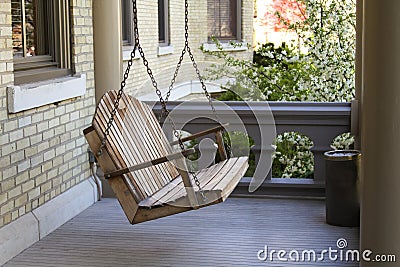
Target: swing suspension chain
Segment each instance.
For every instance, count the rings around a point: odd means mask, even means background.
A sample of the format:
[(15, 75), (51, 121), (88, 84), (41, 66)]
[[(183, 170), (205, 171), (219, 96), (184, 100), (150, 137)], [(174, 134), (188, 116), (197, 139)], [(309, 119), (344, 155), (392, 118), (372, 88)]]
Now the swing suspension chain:
[[(188, 24), (189, 20), (189, 9), (188, 0), (185, 0), (185, 44), (183, 48), (172, 79), (165, 98), (165, 105), (168, 101), (175, 83), (186, 52), (188, 52), (191, 61), (196, 73), (198, 79), (201, 85), (203, 91), (207, 99), (210, 106), (215, 117), (217, 122), (222, 125), (221, 121), (216, 111), (214, 104), (213, 104), (211, 96), (208, 91), (203, 78), (201, 74), (198, 66), (196, 62), (193, 54), (189, 45), (189, 28)], [(230, 157), (232, 155), (232, 151), (230, 143), (228, 139), (225, 143), (228, 149)], [(159, 120), (162, 120), (163, 116), (167, 116), (164, 111), (162, 111)]]
[[(166, 99), (163, 98), (162, 93), (158, 86), (158, 84), (150, 67), (147, 59), (141, 46), (139, 39), (138, 23), (137, 14), (136, 0), (132, 0), (133, 2), (134, 23), (135, 39), (135, 44), (137, 47), (148, 75), (150, 79), (158, 97), (162, 108), (161, 116), (165, 116), (169, 121), (172, 125), (173, 134), (177, 138), (179, 146), (182, 151), (185, 149), (184, 145), (181, 139), (181, 135), (177, 129), (176, 125), (172, 119), (169, 115), (169, 111), (166, 105), (172, 89), (178, 75), (185, 54), (187, 49), (190, 56), (199, 78), (203, 88), (208, 96), (209, 102), (212, 106), (213, 112), (215, 114), (215, 109), (212, 104), (210, 96), (207, 91), (206, 87), (202, 78), (199, 70), (192, 54), (189, 47), (188, 36), (188, 0), (185, 0), (185, 46), (182, 52), (173, 77), (167, 94)], [(199, 191), (202, 196), (205, 201), (207, 199), (201, 187), (201, 185), (196, 173), (194, 170), (187, 170), (192, 176), (196, 186), (198, 187)]]
[[(159, 99), (162, 109), (160, 120), (161, 121), (163, 115), (167, 118), (172, 125), (173, 134), (177, 138), (179, 146), (182, 152), (185, 148), (181, 139), (181, 135), (177, 129), (176, 125), (172, 119), (169, 115), (169, 111), (166, 106), (169, 98), (173, 87), (177, 77), (185, 55), (186, 49), (190, 55), (195, 68), (199, 78), (201, 78), (201, 82), (203, 87), (209, 96), (206, 88), (201, 76), (189, 47), (188, 36), (188, 0), (185, 0), (185, 45), (180, 57), (175, 71), (167, 94), (165, 99), (163, 98), (161, 90), (159, 88), (152, 71), (149, 66), (148, 60), (146, 58), (143, 50), (140, 44), (139, 40), (139, 36), (137, 20), (137, 9), (134, 9), (134, 14), (135, 22), (134, 20), (135, 39), (138, 44), (138, 49), (144, 64), (153, 86)], [(197, 186), (202, 197), (204, 201), (207, 201), (207, 197), (206, 197), (202, 188), (199, 180), (195, 171), (193, 170), (187, 170), (192, 176), (196, 186)], [(212, 98), (208, 97), (211, 104), (212, 105), (211, 99)], [(213, 106), (213, 112), (215, 112), (215, 108)], [(136, 3), (136, 0), (132, 1)], [(133, 7), (136, 7), (135, 3)]]
[(168, 102), (170, 95), (175, 83), (181, 66), (186, 52), (189, 45), (188, 36), (189, 38), (188, 29), (188, 4), (187, 0), (185, 0), (185, 41), (184, 48), (183, 48), (178, 62), (172, 79), (166, 95), (165, 101)]
[(208, 91), (203, 78), (201, 74), (198, 66), (196, 62), (193, 54), (189, 45), (189, 25), (188, 27), (189, 19), (189, 9), (188, 0), (185, 0), (185, 44), (183, 48), (178, 62), (172, 79), (166, 95), (165, 102), (166, 104), (168, 101), (175, 83), (186, 52), (188, 53), (196, 73), (198, 79), (211, 108), (214, 115), (217, 121), (221, 124), (212, 101), (211, 96)]
[[(162, 93), (158, 86), (158, 84), (150, 67), (142, 47), (140, 43), (138, 26), (137, 7), (136, 0), (132, 0), (135, 41), (134, 46), (130, 54), (130, 59), (128, 60), (126, 69), (123, 76), (117, 96), (115, 100), (113, 109), (111, 112), (101, 144), (99, 149), (96, 155), (101, 156), (111, 130), (123, 93), (134, 59), (136, 56), (136, 50), (138, 50), (149, 77), (159, 99), (162, 108), (162, 112), (161, 116), (164, 115), (172, 125), (173, 134), (177, 139), (181, 150), (185, 149), (183, 142), (174, 122), (169, 116), (169, 112), (166, 106), (172, 90), (175, 83), (186, 52), (188, 53), (201, 85), (203, 91), (211, 107), (213, 113), (219, 123), (220, 121), (217, 114), (210, 95), (207, 89), (204, 81), (189, 45), (188, 36), (189, 38), (188, 29), (188, 0), (185, 0), (185, 44), (180, 57), (165, 99), (163, 98)], [(205, 196), (195, 171), (189, 171), (193, 178), (198, 189), (204, 200), (206, 200), (206, 196)]]

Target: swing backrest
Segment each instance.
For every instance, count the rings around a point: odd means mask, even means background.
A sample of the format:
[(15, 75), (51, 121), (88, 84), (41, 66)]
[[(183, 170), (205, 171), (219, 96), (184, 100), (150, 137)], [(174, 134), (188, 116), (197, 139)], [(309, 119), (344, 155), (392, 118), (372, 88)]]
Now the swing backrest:
[[(114, 165), (119, 169), (128, 167), (158, 158), (166, 156), (172, 153), (172, 149), (157, 119), (149, 106), (130, 96), (123, 95), (120, 101), (119, 105), (105, 148), (113, 161)], [(161, 164), (125, 175), (131, 182), (136, 192), (135, 198), (139, 201), (151, 196), (179, 175), (179, 173), (171, 162)], [(104, 136), (117, 94), (115, 91), (109, 91), (104, 95), (100, 101), (93, 119), (93, 126), (100, 137)]]

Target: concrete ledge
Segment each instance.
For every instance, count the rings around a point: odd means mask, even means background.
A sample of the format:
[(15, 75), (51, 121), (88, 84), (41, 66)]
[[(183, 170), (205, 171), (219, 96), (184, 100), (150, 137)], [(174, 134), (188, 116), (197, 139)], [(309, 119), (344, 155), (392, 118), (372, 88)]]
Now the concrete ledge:
[[(131, 57), (131, 53), (134, 47), (132, 46), (123, 46), (122, 51), (123, 62), (124, 61), (128, 61)], [(135, 53), (135, 58), (134, 58), (135, 60), (140, 59), (140, 54), (138, 50), (136, 48)]]
[(9, 113), (15, 113), (53, 103), (76, 97), (83, 96), (86, 92), (86, 74), (81, 74), (71, 77), (67, 77), (51, 80), (29, 84), (26, 84), (18, 86), (11, 86), (7, 87), (7, 93), (8, 109)]
[(34, 216), (32, 213), (28, 213), (12, 223), (7, 225), (0, 229), (0, 266), (7, 262), (9, 260), (17, 255), (27, 248), (32, 245), (39, 240), (39, 230), (36, 218)]
[(259, 188), (254, 192), (250, 193), (249, 188), (250, 182), (252, 178), (248, 177), (243, 177), (233, 192), (231, 196), (238, 197), (250, 197), (283, 198), (306, 199), (316, 199), (323, 200), (325, 197), (325, 184), (323, 183), (314, 181), (314, 179), (308, 179), (294, 178), (290, 179), (280, 178), (273, 178), (265, 180)]
[(175, 53), (174, 52), (174, 47), (171, 45), (167, 45), (169, 46), (159, 46), (158, 51), (158, 56), (166, 55), (171, 54)]
[(2, 265), (35, 243), (40, 240), (77, 215), (89, 207), (97, 201), (97, 190), (95, 185), (90, 180), (86, 180), (35, 210), (25, 215), (13, 222), (5, 226), (0, 229), (0, 266)]
[(40, 240), (46, 236), (90, 206), (95, 202), (93, 190), (95, 190), (90, 182), (86, 180), (78, 185), (69, 190), (65, 193), (57, 197), (51, 201), (33, 211), (33, 212), (39, 223), (39, 230)]

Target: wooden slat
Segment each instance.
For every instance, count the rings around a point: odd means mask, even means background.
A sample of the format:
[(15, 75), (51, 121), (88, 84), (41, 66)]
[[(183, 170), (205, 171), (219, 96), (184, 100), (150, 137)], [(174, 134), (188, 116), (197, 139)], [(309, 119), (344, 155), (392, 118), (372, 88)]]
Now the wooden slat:
[(222, 133), (221, 131), (217, 131), (215, 134), (216, 140), (218, 146), (218, 150), (221, 160), (226, 160), (228, 158), (227, 155), (224, 144), (223, 139)]
[[(239, 164), (239, 158), (231, 158), (231, 159), (221, 162), (216, 166), (221, 165), (221, 168), (216, 167), (209, 173), (205, 172), (201, 173), (198, 177), (202, 190), (209, 191), (221, 191), (225, 191), (225, 196), (227, 196), (227, 192), (230, 190), (225, 190), (222, 186), (218, 188), (215, 188), (215, 185), (219, 184), (221, 180), (225, 180), (226, 186), (230, 185), (229, 189), (230, 188), (235, 187), (243, 175), (240, 170), (248, 167), (241, 162)], [(162, 198), (158, 201), (161, 203), (172, 203), (176, 201), (184, 196), (184, 189), (180, 189), (176, 194), (167, 198)], [(247, 158), (243, 157), (240, 161), (244, 160), (244, 163), (247, 163)], [(210, 202), (213, 202), (217, 199), (209, 199)], [(227, 199), (225, 197), (221, 200)], [(236, 178), (240, 175), (239, 179)], [(198, 191), (198, 188), (195, 190)]]
[[(150, 149), (140, 148), (140, 145), (137, 145), (139, 139), (139, 143), (144, 139), (143, 136), (137, 136), (136, 133), (143, 134), (143, 130), (138, 129), (132, 130), (132, 127), (135, 127), (140, 124), (141, 119), (131, 122), (135, 119), (133, 110), (130, 103), (126, 103), (127, 111), (128, 109), (127, 116), (121, 117), (121, 109), (117, 113), (115, 123), (118, 132), (119, 128), (124, 128), (114, 137), (122, 142), (119, 149), (125, 152), (122, 154), (130, 154), (125, 156), (124, 155), (126, 161), (124, 165), (137, 163), (152, 158), (148, 155), (158, 155), (156, 154), (152, 154), (152, 151), (157, 151), (157, 149)], [(135, 173), (132, 175), (137, 177), (136, 181), (142, 189), (141, 190), (146, 192), (147, 196), (148, 196), (159, 190), (166, 182), (158, 182), (157, 177), (166, 171), (158, 166), (155, 168), (149, 168), (142, 172)], [(113, 95), (111, 91), (110, 94), (105, 95), (103, 103), (105, 103), (109, 112), (111, 112), (113, 103), (112, 97), (109, 95)], [(126, 136), (130, 139), (124, 142), (121, 138)], [(131, 151), (135, 146), (136, 150), (132, 155)], [(129, 126), (124, 126), (125, 122), (129, 122)], [(121, 100), (121, 106), (125, 103)], [(132, 138), (128, 136), (133, 135)]]
[[(147, 112), (148, 116), (147, 117), (149, 120), (149, 127), (152, 132), (153, 132), (153, 136), (157, 136), (157, 140), (156, 140), (161, 147), (166, 151), (164, 152), (169, 154), (173, 152), (173, 150), (162, 129), (159, 123), (150, 106), (147, 105), (138, 101), (143, 107)], [(170, 176), (168, 182), (170, 181), (178, 175), (176, 168), (171, 164), (167, 165)]]
[[(110, 157), (106, 160), (101, 160), (101, 157), (103, 157), (103, 154), (99, 156), (96, 156), (98, 160), (103, 171), (104, 172), (109, 172), (122, 168), (121, 163), (116, 160), (118, 158), (116, 154), (118, 152), (114, 150), (109, 148), (109, 144), (108, 143), (106, 147), (107, 147), (105, 155), (109, 156)], [(139, 201), (145, 198), (146, 196), (138, 187), (133, 184), (135, 189), (135, 196), (134, 194), (135, 199)], [(92, 151), (94, 151), (95, 155), (96, 155), (100, 146), (100, 144), (95, 144), (94, 147), (91, 146)], [(99, 128), (97, 121), (93, 121), (93, 129)], [(100, 140), (104, 137), (103, 136), (100, 131), (96, 131), (98, 136)], [(130, 179), (131, 174), (128, 174), (123, 176), (124, 180), (126, 178)], [(111, 161), (113, 163), (112, 165), (107, 163), (107, 161)], [(88, 140), (89, 145), (91, 145), (90, 140)], [(111, 168), (107, 167), (108, 165), (113, 167)]]
[[(226, 179), (230, 179), (235, 172), (239, 172), (242, 167), (243, 163), (247, 163), (247, 157), (242, 157), (244, 158), (231, 158), (228, 160), (226, 160), (226, 163), (224, 167), (223, 171), (219, 172), (216, 178), (211, 180), (205, 185), (205, 189), (209, 190), (213, 190), (222, 180)], [(245, 160), (244, 161), (244, 162), (241, 161)]]
[(217, 172), (213, 175), (212, 179), (209, 179), (208, 176), (206, 180), (201, 179), (203, 180), (203, 181), (202, 185), (205, 190), (212, 190), (213, 188), (214, 187), (209, 185), (216, 181), (220, 181), (223, 177), (227, 176), (226, 175), (235, 164), (236, 164), (237, 158), (231, 158), (231, 159), (223, 161), (220, 164), (224, 163), (223, 164), (223, 168), (222, 168)]
[[(138, 209), (137, 201), (139, 201), (134, 197), (138, 198), (137, 193), (131, 188), (129, 188), (129, 184), (125, 183), (125, 179), (123, 176), (108, 180), (111, 187), (116, 194), (128, 219), (132, 222), (135, 216)], [(86, 132), (85, 137), (90, 145), (92, 150), (95, 151), (100, 147), (101, 141), (94, 129), (92, 130), (90, 129)], [(111, 169), (116, 168), (109, 156), (105, 151), (102, 155), (97, 157), (99, 161), (102, 165), (104, 169)]]
[[(109, 140), (106, 144), (106, 150), (107, 152), (110, 156), (110, 161), (114, 163), (115, 168), (109, 169), (105, 166), (107, 166), (106, 162), (101, 165), (104, 172), (109, 172), (118, 169), (122, 168), (124, 165), (120, 164), (122, 163), (117, 160), (121, 157), (119, 153), (120, 152), (113, 149), (112, 150), (112, 145), (109, 144), (113, 142), (113, 140)], [(93, 122), (93, 126), (97, 133), (99, 138), (102, 139), (104, 135), (100, 125), (101, 121), (96, 120), (96, 116)], [(143, 199), (148, 196), (143, 192), (136, 186), (135, 189), (136, 193), (135, 197), (137, 200), (139, 195), (141, 197), (138, 199)], [(98, 145), (94, 148), (91, 149), (94, 151), (96, 155), (100, 146), (101, 145)], [(123, 176), (124, 178), (132, 176), (129, 173), (129, 175), (125, 175)], [(100, 159), (99, 162), (103, 162)], [(135, 186), (135, 184), (133, 181), (133, 185)], [(88, 139), (89, 145), (90, 143)]]
[[(129, 98), (129, 106), (130, 114), (134, 115), (136, 114), (138, 118), (133, 123), (133, 127), (139, 127), (146, 129), (142, 134), (144, 134), (144, 138), (147, 140), (146, 144), (147, 153), (154, 159), (158, 157), (162, 157), (170, 154), (171, 149), (169, 150), (164, 147), (161, 141), (164, 137), (165, 139), (164, 133), (152, 133), (147, 121), (154, 115), (152, 111), (148, 110), (147, 114), (143, 114), (143, 108), (142, 104), (138, 101), (134, 99)], [(173, 168), (170, 164), (164, 164), (156, 167), (159, 173), (159, 176), (155, 178), (160, 178), (161, 185), (160, 188), (172, 180), (172, 178), (177, 176), (179, 174)], [(156, 120), (155, 123), (152, 127), (156, 127), (160, 128), (160, 126)], [(135, 106), (135, 113), (131, 110)]]
[[(148, 155), (149, 152), (138, 144), (137, 140), (142, 140), (141, 137), (132, 136), (133, 133), (128, 130), (129, 127), (123, 127), (124, 123), (119, 114), (118, 111), (115, 118), (115, 131), (118, 131), (117, 138), (120, 139), (119, 147), (118, 149), (124, 152), (121, 154), (125, 154), (125, 163), (124, 161), (125, 168), (137, 163), (146, 161), (150, 158)], [(151, 195), (159, 189), (160, 185), (156, 183), (156, 180), (151, 177), (157, 177), (160, 173), (157, 171), (152, 171), (152, 169), (144, 169), (146, 170), (139, 171), (136, 175), (136, 181), (141, 188), (147, 193), (147, 196)], [(104, 98), (104, 103), (107, 104), (109, 109), (112, 109), (112, 105), (113, 101), (109, 97), (107, 93)], [(124, 142), (120, 138), (124, 137), (128, 139)], [(136, 133), (140, 133), (142, 131), (137, 130)]]
[(113, 177), (132, 172), (146, 168), (167, 162), (173, 160), (181, 158), (184, 158), (197, 152), (194, 148), (190, 148), (192, 149), (183, 150), (185, 151), (175, 153), (167, 156), (152, 160), (147, 162), (141, 163), (136, 165), (112, 172), (104, 174), (104, 175), (106, 179), (113, 178)]
[[(116, 158), (117, 164), (125, 168), (138, 163), (155, 158), (160, 155), (165, 155), (165, 151), (173, 151), (165, 137), (163, 132), (150, 108), (146, 105), (130, 97), (123, 95), (120, 104), (120, 108), (117, 113), (115, 118), (114, 125), (110, 131), (109, 146)], [(132, 182), (138, 190), (147, 197), (158, 191), (177, 176), (179, 175), (171, 163), (150, 167), (145, 170), (133, 173), (129, 177), (135, 177)], [(116, 95), (115, 91), (111, 91), (105, 95), (99, 105), (95, 120), (100, 126), (100, 131), (104, 132), (115, 101)], [(145, 141), (148, 147), (142, 147), (137, 143)], [(142, 129), (144, 128), (148, 131), (150, 126), (151, 135)]]
[(223, 200), (225, 200), (231, 193), (235, 188), (245, 173), (248, 167), (248, 158), (246, 157), (240, 157), (232, 167), (228, 173), (217, 183), (213, 181), (209, 186), (212, 187), (212, 190), (221, 190), (221, 192)]
[[(238, 159), (233, 157), (232, 159), (218, 163), (209, 168), (208, 168), (197, 174), (202, 189), (210, 191), (213, 190), (216, 184), (225, 177), (229, 180), (229, 176), (226, 177), (228, 173), (232, 173), (231, 170), (236, 164)], [(175, 181), (176, 186), (171, 189), (171, 187), (167, 187), (156, 194), (149, 199), (144, 200), (138, 204), (141, 206), (149, 206), (147, 207), (162, 205), (166, 203), (172, 203), (181, 198), (186, 196), (186, 192), (183, 183), (176, 184)], [(210, 185), (211, 181), (218, 181), (213, 183)], [(214, 190), (222, 190), (220, 187)], [(197, 186), (194, 190), (198, 191)], [(238, 184), (236, 182), (235, 186)]]
[[(156, 136), (157, 138), (155, 141), (157, 142), (157, 146), (162, 148), (164, 151), (164, 153), (172, 153), (172, 148), (169, 144), (168, 140), (167, 140), (163, 131), (159, 123), (150, 107), (145, 104), (140, 102), (135, 99), (133, 100), (143, 107), (143, 111), (147, 113), (147, 116), (146, 116), (149, 129), (152, 134), (152, 136)], [(179, 175), (175, 167), (171, 164), (167, 164), (166, 166), (166, 170), (169, 174), (166, 180), (167, 184), (169, 182), (177, 176)]]
[[(161, 190), (152, 196), (142, 201), (141, 201), (139, 205), (145, 207), (151, 207), (159, 205), (162, 205), (166, 203), (163, 203), (159, 202), (160, 199), (168, 199), (172, 196), (174, 195), (181, 190), (183, 191), (183, 182), (180, 176), (177, 177), (177, 178), (172, 181)], [(201, 170), (198, 174), (201, 177), (206, 176), (208, 175), (203, 173), (212, 173), (212, 170), (219, 167), (222, 168), (222, 166), (214, 165), (210, 167), (211, 168)]]
[[(200, 183), (201, 189), (206, 189), (204, 188), (210, 180), (215, 179), (216, 176), (224, 169), (226, 162), (227, 161), (224, 161), (212, 166), (208, 168), (208, 171), (204, 172), (202, 172), (197, 175)], [(180, 190), (176, 192), (175, 193), (174, 195), (166, 196), (159, 201), (159, 202), (164, 203), (172, 202), (178, 199), (184, 195), (185, 191), (183, 187), (178, 189)]]
[[(222, 125), (199, 132), (191, 135), (187, 137), (181, 138), (181, 141), (184, 142), (196, 139), (212, 133), (220, 132), (230, 124), (224, 124)], [(171, 145), (175, 145), (179, 144), (179, 143), (178, 139), (177, 141), (171, 142)]]
[[(127, 115), (125, 116), (124, 121), (130, 121), (129, 126), (130, 134), (135, 136), (131, 142), (134, 142), (141, 149), (141, 153), (145, 159), (142, 162), (166, 155), (166, 152), (162, 148), (155, 146), (155, 140), (159, 139), (159, 136), (149, 136), (149, 130), (144, 123), (146, 119), (140, 111), (141, 108), (133, 101), (125, 96), (122, 97), (122, 103), (126, 102), (127, 110)], [(155, 169), (152, 175), (146, 177), (148, 181), (152, 183), (156, 183), (155, 187), (153, 187), (153, 193), (157, 191), (161, 188), (168, 182), (171, 180), (166, 174), (167, 172), (165, 166), (161, 165), (150, 169)], [(177, 176), (177, 173), (174, 174)]]
[[(114, 161), (118, 162), (119, 168), (117, 169), (125, 168), (128, 166), (126, 161), (122, 160), (123, 157), (121, 153), (125, 150), (121, 150), (120, 145), (118, 142), (120, 142), (120, 135), (117, 131), (116, 127), (112, 127), (110, 130), (110, 134), (108, 138), (107, 139), (107, 143), (106, 143), (108, 151), (113, 150), (116, 157), (115, 159), (114, 157)], [(103, 125), (101, 132), (104, 132), (105, 130), (107, 119), (107, 115), (105, 110), (103, 109), (108, 108), (101, 105), (106, 103), (100, 101), (97, 111), (95, 118), (95, 119), (98, 123)], [(139, 186), (136, 190), (141, 191), (147, 198), (150, 194), (151, 195), (152, 190), (147, 187)], [(139, 184), (145, 182), (140, 180), (140, 178), (135, 181)]]
[[(169, 202), (173, 202), (175, 200), (185, 196), (186, 191), (185, 191), (184, 187), (183, 182), (181, 182), (176, 187), (171, 190), (167, 192), (161, 191), (157, 193), (157, 194), (153, 196), (153, 200), (156, 200), (149, 206), (153, 206), (162, 205)], [(197, 174), (201, 185), (205, 184), (216, 175), (216, 173), (222, 169), (224, 165), (224, 162), (221, 162), (221, 163), (214, 165), (207, 169), (203, 170)], [(142, 202), (138, 205), (142, 206)], [(149, 205), (148, 201), (146, 205)], [(182, 181), (181, 178), (180, 181)]]

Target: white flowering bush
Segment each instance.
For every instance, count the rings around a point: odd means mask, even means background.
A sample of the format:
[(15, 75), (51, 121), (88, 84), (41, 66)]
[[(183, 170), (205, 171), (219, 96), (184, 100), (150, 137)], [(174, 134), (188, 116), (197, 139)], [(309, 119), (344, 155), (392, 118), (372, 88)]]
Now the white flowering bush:
[[(307, 79), (308, 76), (306, 63), (302, 59), (304, 56), (296, 52), (294, 48), (284, 44), (279, 47), (275, 48), (273, 43), (267, 43), (259, 47), (254, 53), (253, 62), (243, 59), (239, 59), (221, 49), (217, 51), (210, 52), (206, 51), (207, 53), (224, 60), (221, 63), (213, 64), (207, 69), (206, 78), (210, 80), (217, 80), (223, 78), (233, 78), (222, 88), (227, 90), (218, 100), (251, 100), (256, 101), (260, 100), (277, 101), (306, 101), (310, 92), (306, 89), (299, 88), (299, 81)], [(215, 41), (218, 48), (219, 43)]]
[(308, 137), (295, 132), (285, 132), (285, 133), (278, 135), (275, 141), (275, 148), (276, 150), (273, 156), (272, 176), (279, 178), (312, 178), (314, 169), (314, 158), (312, 153), (310, 150), (313, 146), (313, 142)]
[(331, 144), (331, 148), (335, 150), (345, 150), (352, 149), (354, 145), (355, 138), (350, 134), (352, 133), (344, 133), (334, 138)]
[[(305, 67), (309, 75), (304, 79), (298, 81), (299, 90), (309, 90), (310, 94), (307, 96), (307, 100), (312, 101), (335, 102), (347, 102), (354, 98), (355, 90), (355, 52), (356, 30), (356, 5), (354, 0), (297, 0), (306, 6), (306, 19), (289, 25), (289, 29), (295, 30), (308, 52), (304, 56)], [(286, 23), (283, 19), (281, 23)]]
[[(286, 101), (347, 102), (354, 98), (355, 90), (355, 64), (356, 6), (354, 0), (296, 0), (305, 8), (304, 19), (289, 22), (279, 11), (275, 14), (281, 23), (298, 34), (303, 50), (283, 44), (277, 48), (272, 44), (264, 44), (254, 52), (254, 61), (236, 58), (222, 50), (208, 53), (223, 60), (222, 64), (216, 64), (208, 69), (207, 79), (217, 79), (226, 77), (235, 79), (225, 85), (226, 93), (221, 96), (220, 100), (253, 100)], [(294, 133), (286, 133), (277, 137), (275, 144), (276, 148), (273, 165), (273, 177), (282, 177), (286, 178), (295, 177), (312, 177), (313, 171), (313, 156), (309, 149), (312, 147), (312, 142), (304, 136)], [(344, 134), (334, 139), (331, 145), (333, 149), (347, 149), (351, 147), (355, 139), (348, 134)]]
[(207, 78), (212, 80), (225, 77), (237, 79), (226, 85), (227, 93), (224, 100), (238, 100), (237, 94), (244, 100), (296, 101), (339, 102), (350, 102), (355, 96), (355, 70), (356, 10), (355, 1), (349, 0), (298, 0), (305, 8), (305, 20), (299, 20), (291, 24), (286, 20), (277, 11), (276, 15), (287, 28), (297, 33), (302, 45), (302, 50), (284, 43), (275, 49), (274, 44), (264, 44), (255, 51), (253, 61), (237, 58), (223, 50), (218, 41), (214, 40), (220, 50), (208, 53), (223, 60), (222, 64), (214, 64), (207, 72)]

